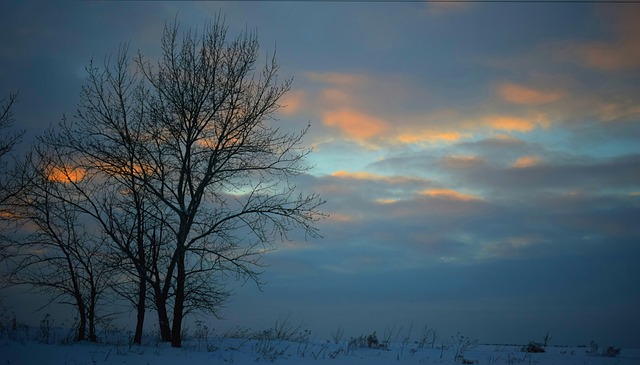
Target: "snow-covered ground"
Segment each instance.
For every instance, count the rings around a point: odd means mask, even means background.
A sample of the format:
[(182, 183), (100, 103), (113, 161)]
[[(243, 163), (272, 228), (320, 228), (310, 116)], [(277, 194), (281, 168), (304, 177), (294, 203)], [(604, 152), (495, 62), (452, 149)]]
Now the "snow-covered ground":
[[(543, 354), (522, 352), (522, 346), (508, 345), (477, 345), (467, 338), (453, 337), (433, 346), (414, 340), (398, 338), (391, 345), (381, 344), (376, 348), (368, 348), (367, 337), (344, 339), (338, 342), (326, 340), (312, 340), (307, 336), (300, 336), (295, 340), (279, 339), (268, 331), (253, 334), (247, 338), (232, 338), (220, 336), (190, 336), (179, 350), (168, 345), (148, 338), (144, 346), (131, 346), (126, 339), (127, 335), (111, 335), (104, 343), (94, 344), (85, 342), (77, 343), (67, 341), (68, 331), (55, 330), (45, 333), (38, 329), (24, 330), (22, 335), (5, 332), (0, 341), (0, 364), (127, 364), (131, 365), (162, 364), (247, 364), (264, 363), (310, 365), (343, 365), (424, 364), (549, 365), (629, 365), (640, 364), (640, 349), (622, 349), (617, 357), (595, 356), (590, 347), (564, 347), (548, 346)], [(598, 348), (599, 353), (607, 349)]]

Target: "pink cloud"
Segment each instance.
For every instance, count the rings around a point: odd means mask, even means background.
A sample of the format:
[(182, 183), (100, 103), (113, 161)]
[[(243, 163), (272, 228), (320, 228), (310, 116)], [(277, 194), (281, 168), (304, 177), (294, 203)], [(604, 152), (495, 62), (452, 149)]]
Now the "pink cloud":
[(523, 156), (525, 157), (518, 158), (512, 165), (512, 167), (517, 168), (526, 168), (536, 166), (540, 164), (542, 160), (539, 157), (535, 156)]
[(278, 111), (282, 114), (286, 116), (291, 116), (296, 114), (303, 110), (308, 103), (307, 99), (308, 99), (307, 93), (303, 90), (295, 90), (285, 94), (281, 100), (282, 108)]
[(495, 117), (489, 117), (485, 119), (485, 124), (493, 129), (505, 131), (528, 132), (532, 130), (536, 127), (536, 123), (528, 119), (519, 118), (515, 117), (503, 116), (499, 116)]
[(372, 181), (384, 181), (390, 184), (406, 184), (418, 182), (424, 183), (427, 181), (419, 177), (396, 176), (389, 176), (381, 175), (364, 171), (359, 171), (353, 172), (345, 170), (338, 170), (330, 175), (341, 179), (365, 180)]
[(325, 112), (323, 116), (323, 123), (328, 126), (336, 128), (349, 137), (358, 140), (365, 140), (380, 136), (389, 129), (388, 125), (383, 119), (368, 115), (359, 111), (347, 108)]
[(540, 90), (508, 82), (498, 86), (498, 94), (505, 100), (512, 103), (526, 105), (536, 105), (549, 103), (557, 101), (563, 98), (566, 94), (562, 91), (556, 90)]
[(569, 54), (570, 56), (589, 67), (605, 71), (612, 71), (633, 69), (640, 66), (640, 21), (640, 8), (636, 7), (627, 7), (617, 9), (613, 11), (605, 13), (605, 17), (609, 24), (613, 26), (614, 36), (612, 40), (586, 43), (573, 46), (558, 52), (561, 56)]
[(465, 201), (474, 201), (481, 200), (481, 198), (477, 196), (470, 194), (463, 193), (450, 189), (428, 189), (420, 192), (419, 194), (425, 196), (450, 200)]
[(353, 103), (353, 94), (343, 89), (337, 88), (326, 88), (321, 91), (321, 97), (323, 102), (334, 104), (344, 104)]

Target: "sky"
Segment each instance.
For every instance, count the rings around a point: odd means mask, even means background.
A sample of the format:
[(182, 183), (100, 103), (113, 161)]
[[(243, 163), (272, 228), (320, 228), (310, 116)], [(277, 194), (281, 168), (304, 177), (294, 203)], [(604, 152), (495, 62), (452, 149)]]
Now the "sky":
[[(43, 129), (74, 113), (90, 59), (101, 61), (123, 43), (152, 57), (158, 54), (164, 22), (177, 19), (183, 29), (198, 29), (222, 12), (231, 36), (245, 30), (256, 30), (264, 56), (276, 54), (282, 79), (293, 78), (292, 90), (284, 96), (274, 124), (291, 131), (312, 125), (304, 141), (313, 151), (306, 162), (315, 167), (297, 183), (304, 191), (319, 192), (327, 202), (322, 208), (330, 217), (318, 223), (323, 239), (306, 239), (298, 234), (265, 256), (264, 286), (260, 292), (254, 285), (239, 286), (216, 328), (243, 326), (262, 329), (285, 317), (325, 337), (340, 325), (351, 336), (409, 326), (438, 328), (443, 337), (459, 332), (485, 343), (524, 343), (551, 334), (553, 344), (588, 344), (590, 340), (609, 345), (640, 347), (640, 130), (640, 4), (543, 3), (309, 2), (56, 2), (6, 1), (0, 4), (0, 96), (19, 90), (19, 103), (15, 106), (16, 125), (26, 130), (24, 149)], [(32, 300), (13, 295), (7, 302), (25, 309)]]

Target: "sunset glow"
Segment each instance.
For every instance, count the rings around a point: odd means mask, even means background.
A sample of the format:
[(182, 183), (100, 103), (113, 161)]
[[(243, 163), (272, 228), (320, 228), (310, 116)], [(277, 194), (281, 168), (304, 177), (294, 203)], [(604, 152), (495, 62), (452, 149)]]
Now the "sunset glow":
[[(292, 322), (304, 322), (320, 339), (340, 326), (352, 337), (392, 328), (428, 325), (441, 330), (443, 342), (459, 332), (480, 339), (482, 343), (528, 343), (550, 333), (553, 345), (601, 343), (640, 348), (640, 226), (640, 5), (608, 2), (484, 2), (374, 1), (56, 2), (9, 1), (1, 4), (0, 80), (3, 95), (20, 90), (14, 130), (26, 130), (23, 143), (16, 147), (15, 155), (21, 158), (41, 134), (64, 117), (75, 124), (81, 87), (88, 81), (84, 66), (114, 59), (120, 44), (128, 44), (132, 57), (140, 49), (154, 67), (161, 54), (160, 36), (167, 22), (178, 21), (181, 31), (200, 31), (220, 13), (228, 26), (229, 40), (245, 30), (256, 30), (260, 51), (253, 80), (263, 82), (262, 67), (274, 57), (279, 67), (276, 84), (292, 80), (289, 91), (272, 105), (274, 113), (264, 118), (265, 126), (293, 135), (310, 126), (298, 147), (311, 150), (302, 164), (312, 167), (286, 179), (267, 182), (272, 190), (286, 185), (320, 195), (327, 218), (316, 221), (322, 239), (309, 238), (292, 221), (285, 237), (273, 237), (276, 249), (265, 254), (262, 292), (229, 276), (219, 280), (238, 294), (220, 312), (225, 319), (203, 318), (213, 328), (268, 328), (278, 319), (290, 315)], [(56, 183), (90, 182), (95, 172), (69, 166), (52, 169), (47, 178)], [(232, 204), (246, 192), (229, 184), (209, 200), (212, 212)], [(30, 298), (7, 297), (13, 307), (32, 313)], [(247, 232), (240, 229), (211, 241), (246, 240)], [(197, 149), (216, 145), (212, 132), (196, 145)], [(269, 226), (269, 218), (262, 217), (251, 224)], [(254, 198), (269, 200), (269, 191)], [(283, 151), (267, 150), (272, 158)], [(238, 142), (231, 135), (226, 146)]]
[(79, 168), (66, 168), (68, 167), (60, 168), (56, 167), (51, 170), (48, 175), (48, 179), (51, 181), (63, 183), (75, 183), (81, 181), (85, 177), (86, 173), (85, 169)]

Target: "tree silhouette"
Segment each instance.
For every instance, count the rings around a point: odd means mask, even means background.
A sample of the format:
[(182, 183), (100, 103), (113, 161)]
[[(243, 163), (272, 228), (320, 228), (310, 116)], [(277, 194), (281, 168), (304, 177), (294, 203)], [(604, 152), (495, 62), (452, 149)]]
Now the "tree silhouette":
[(88, 203), (76, 205), (97, 223), (110, 245), (120, 256), (121, 274), (137, 287), (137, 297), (130, 300), (137, 305), (139, 329), (144, 320), (145, 296), (150, 295), (158, 314), (162, 338), (180, 347), (183, 317), (194, 310), (215, 313), (230, 293), (223, 284), (229, 273), (259, 283), (261, 257), (294, 228), (302, 229), (308, 236), (319, 236), (313, 223), (323, 215), (317, 209), (324, 203), (316, 193), (304, 194), (294, 183), (294, 177), (309, 171), (303, 160), (310, 151), (302, 145), (307, 128), (297, 133), (285, 133), (268, 123), (279, 107), (278, 100), (290, 89), (290, 80), (277, 82), (278, 64), (273, 56), (259, 71), (255, 70), (260, 51), (255, 33), (246, 32), (233, 39), (227, 39), (227, 28), (219, 17), (211, 24), (207, 24), (201, 34), (189, 30), (180, 38), (177, 25), (166, 26), (162, 38), (162, 56), (156, 65), (139, 53), (131, 65), (124, 46), (112, 64), (108, 59), (103, 67), (88, 66), (89, 80), (83, 89), (76, 118), (60, 122), (58, 131), (43, 140), (47, 147), (54, 150), (98, 185), (72, 184)]

